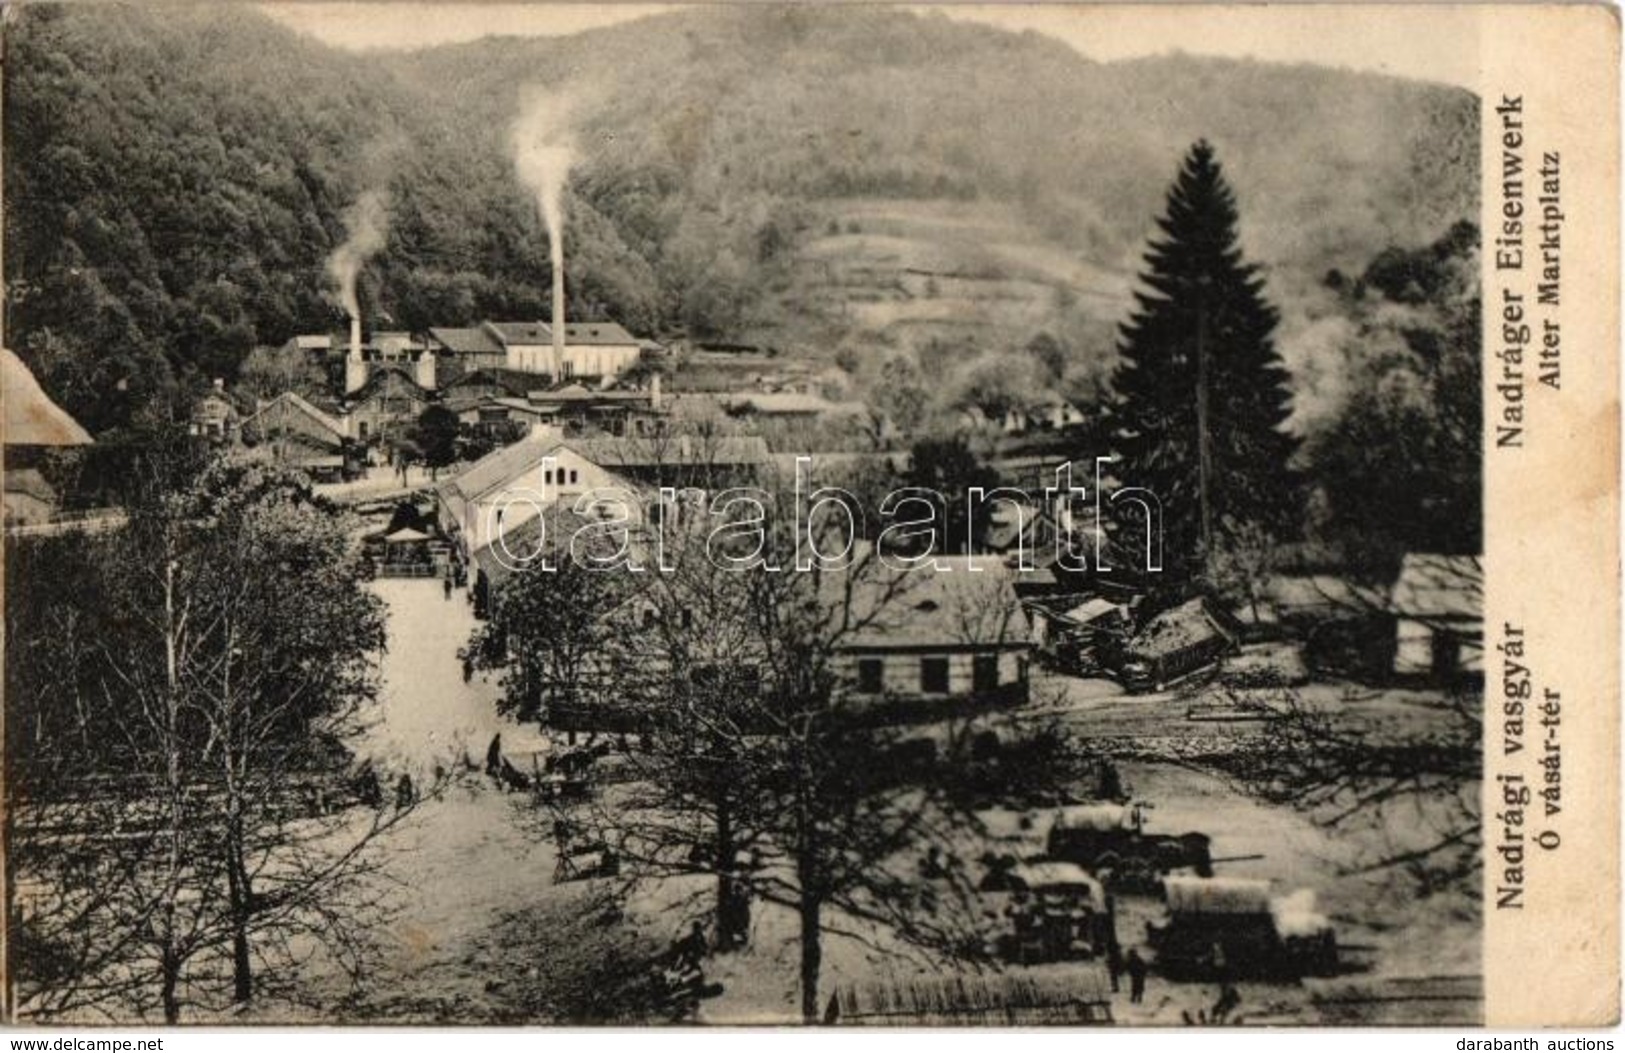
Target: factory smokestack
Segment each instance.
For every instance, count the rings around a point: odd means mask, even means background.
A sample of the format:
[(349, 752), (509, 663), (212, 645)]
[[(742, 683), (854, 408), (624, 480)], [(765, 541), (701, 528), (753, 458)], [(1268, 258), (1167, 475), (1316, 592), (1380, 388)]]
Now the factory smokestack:
[(537, 90), (526, 94), (512, 134), (516, 168), (521, 180), (534, 192), (549, 239), (549, 255), (552, 274), (551, 331), (553, 379), (557, 382), (563, 371), (566, 318), (564, 295), (563, 237), (564, 233), (563, 193), (576, 153), (566, 118), (567, 107), (558, 99)]
[(564, 274), (562, 263), (562, 252), (558, 252), (552, 270), (551, 321), (552, 353), (552, 376), (555, 383), (561, 380), (565, 353), (566, 320)]
[(388, 230), (387, 196), (382, 190), (365, 191), (346, 212), (344, 218), (348, 237), (327, 259), (327, 272), (337, 287), (338, 296), (349, 318), (350, 338), (345, 370), (347, 393), (360, 387), (366, 380), (366, 371), (362, 356), (362, 324), (357, 285), (360, 270), (370, 258), (384, 247)]
[(363, 387), (367, 378), (367, 372), (362, 350), (362, 324), (358, 312), (352, 314), (349, 320), (349, 347), (345, 362), (345, 394), (347, 395)]

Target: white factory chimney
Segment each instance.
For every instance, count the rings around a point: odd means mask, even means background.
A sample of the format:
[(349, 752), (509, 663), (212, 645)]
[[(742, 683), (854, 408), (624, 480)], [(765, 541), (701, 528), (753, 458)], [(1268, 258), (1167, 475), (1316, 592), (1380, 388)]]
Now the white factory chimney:
[(565, 354), (565, 330), (566, 324), (564, 274), (562, 266), (555, 262), (552, 271), (551, 327), (552, 347), (552, 376), (555, 384), (563, 380), (563, 369)]
[(352, 315), (350, 319), (350, 333), (349, 348), (345, 365), (345, 388), (346, 394), (356, 391), (365, 384), (367, 377), (366, 367), (362, 352), (362, 329), (360, 317)]
[(661, 374), (658, 372), (654, 372), (651, 378), (649, 393), (649, 405), (651, 410), (659, 410), (661, 399)]
[(430, 391), (435, 390), (436, 384), (436, 362), (435, 355), (432, 349), (425, 349), (416, 360), (414, 374), (414, 378), (419, 386)]

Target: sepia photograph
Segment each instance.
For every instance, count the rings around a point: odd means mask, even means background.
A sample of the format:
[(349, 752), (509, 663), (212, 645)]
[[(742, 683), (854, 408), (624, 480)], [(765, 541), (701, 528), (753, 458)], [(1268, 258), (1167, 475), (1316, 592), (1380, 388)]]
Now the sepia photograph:
[(4, 1006), (8, 1024), (39, 1028), (175, 1025), (1478, 1027), (1486, 1023), (1485, 915), (1540, 905), (1523, 872), (1555, 783), (1486, 772), (1486, 654), (1495, 724), (1527, 698), (1534, 751), (1544, 679), (1510, 622), (1486, 635), (1485, 443), (1517, 446), (1487, 391), (1483, 277), (1508, 248), (1499, 197), (1528, 202), (1527, 267), (1538, 281), (1564, 166), (1535, 148), (1495, 176), (1496, 213), (1485, 210), (1484, 148), (1539, 118), (1478, 88), (1476, 16), (1440, 9), (1433, 34), (1344, 7), (1299, 19), (1081, 6), (16, 3), (3, 6)]

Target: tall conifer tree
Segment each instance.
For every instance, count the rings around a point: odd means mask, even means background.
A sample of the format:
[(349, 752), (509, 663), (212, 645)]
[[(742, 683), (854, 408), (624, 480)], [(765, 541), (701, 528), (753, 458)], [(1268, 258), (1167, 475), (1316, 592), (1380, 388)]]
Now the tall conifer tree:
[(1162, 504), (1165, 580), (1176, 586), (1207, 575), (1211, 557), (1251, 524), (1279, 537), (1298, 528), (1297, 493), (1287, 465), (1298, 441), (1281, 430), (1290, 412), (1288, 375), (1271, 339), (1279, 314), (1266, 302), (1257, 267), (1244, 261), (1238, 245), (1236, 200), (1207, 141), (1192, 146), (1168, 194), (1165, 215), (1156, 221), (1161, 233), (1150, 240), (1133, 315), (1121, 328), (1110, 432), (1122, 485), (1146, 487)]

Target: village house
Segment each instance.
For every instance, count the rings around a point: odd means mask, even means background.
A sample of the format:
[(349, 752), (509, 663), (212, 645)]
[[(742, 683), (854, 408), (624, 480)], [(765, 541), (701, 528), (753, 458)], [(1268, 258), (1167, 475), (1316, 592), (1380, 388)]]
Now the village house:
[[(560, 507), (591, 521), (623, 520), (633, 527), (644, 526), (662, 487), (709, 489), (742, 481), (767, 461), (766, 447), (759, 438), (678, 436), (645, 438), (604, 436), (566, 438), (555, 425), (541, 424), (514, 444), (496, 450), (436, 486), (437, 521), (462, 561), (477, 576), (473, 586), (487, 594), (494, 584), (493, 565), (507, 566), (532, 554), (535, 544), (524, 540), (533, 521)], [(597, 499), (585, 507), (580, 504), (585, 494)]]
[(987, 503), (987, 520), (977, 541), (978, 550), (993, 553), (1029, 554), (1029, 560), (1053, 555), (1056, 524), (1050, 509), (1036, 501), (1021, 501), (998, 499)]
[[(448, 534), (458, 536), (467, 556), (490, 542), (496, 507), (523, 490), (542, 495), (543, 503), (572, 502), (585, 492), (616, 488), (651, 492), (662, 487), (707, 489), (743, 479), (769, 460), (765, 445), (759, 438), (742, 436), (588, 437), (566, 438), (553, 426), (540, 426), (519, 442), (495, 451), (437, 486), (441, 525)], [(503, 513), (505, 527), (514, 528), (536, 509), (526, 505)]]
[(997, 557), (938, 557), (936, 569), (875, 574), (872, 568), (850, 584), (838, 572), (825, 579), (829, 604), (850, 604), (850, 618), (856, 629), (836, 640), (836, 671), (844, 686), (843, 697), (865, 709), (882, 708), (887, 720), (928, 719), (976, 709), (1023, 704), (1028, 698), (1028, 666), (1034, 645), (1031, 627), (1013, 588), (1013, 576)]
[(61, 512), (62, 496), (50, 485), (40, 468), (54, 451), (92, 445), (90, 433), (46, 395), (27, 366), (10, 349), (0, 349), (0, 437), (3, 442), (3, 520), (7, 527), (48, 523)]
[(223, 380), (217, 378), (209, 391), (193, 406), (189, 426), (189, 433), (217, 444), (230, 444), (236, 441), (240, 418), (237, 407), (225, 391)]
[(1046, 398), (1023, 406), (1011, 407), (1004, 415), (1000, 422), (1001, 430), (1010, 435), (1023, 435), (1038, 431), (1059, 431), (1084, 424), (1086, 419), (1082, 410), (1071, 402), (1057, 395), (1052, 395)]
[(346, 397), (347, 408), (343, 421), (346, 435), (363, 443), (400, 438), (416, 424), (418, 418), (430, 403), (432, 392), (421, 385), (411, 373), (397, 365), (385, 364), (372, 369), (363, 385)]
[(504, 442), (517, 440), (539, 424), (549, 423), (543, 409), (521, 396), (483, 396), (448, 398), (441, 404), (457, 418), (460, 424), (471, 432)]
[(319, 481), (338, 481), (345, 472), (349, 438), (345, 420), (319, 408), (291, 390), (261, 404), (257, 411), (242, 422), (242, 438), (249, 457), (259, 457), (306, 470)]
[(561, 437), (555, 429), (539, 428), (518, 442), (491, 452), (455, 476), (441, 481), (436, 487), (437, 516), (442, 530), (454, 541), (465, 563), (473, 564), (477, 553), (495, 542), (499, 533), (505, 538), (553, 504), (573, 508), (583, 493), (617, 491), (632, 493), (634, 485), (630, 480), (597, 464)]
[(1471, 556), (1413, 553), (1405, 555), (1389, 601), (1396, 620), (1393, 671), (1396, 675), (1446, 681), (1483, 675), (1483, 573), (1481, 557)]

